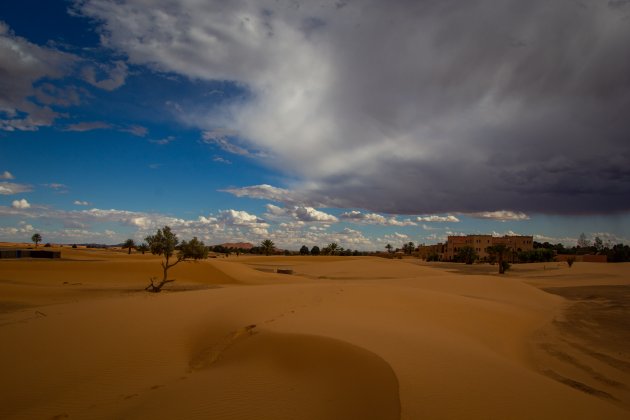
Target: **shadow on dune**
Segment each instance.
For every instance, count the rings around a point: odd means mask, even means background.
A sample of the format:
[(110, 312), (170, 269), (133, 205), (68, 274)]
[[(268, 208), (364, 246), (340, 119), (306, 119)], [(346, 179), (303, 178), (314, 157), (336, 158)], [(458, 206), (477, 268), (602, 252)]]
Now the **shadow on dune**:
[(603, 285), (599, 286), (555, 287), (542, 288), (546, 292), (564, 297), (570, 302), (560, 316), (556, 317), (551, 325), (541, 331), (537, 338), (537, 346), (543, 371), (548, 376), (564, 384), (589, 394), (616, 402), (627, 409), (630, 408), (630, 364), (630, 287), (624, 285)]
[(257, 329), (254, 324), (234, 331), (213, 343), (195, 348), (191, 354), (189, 383), (203, 384), (206, 391), (203, 403), (212, 413), (220, 413), (230, 418), (293, 418), (310, 419), (323, 418), (400, 419), (400, 403), (397, 377), (389, 364), (379, 356), (367, 350), (348, 343), (327, 337), (299, 334), (283, 334)]

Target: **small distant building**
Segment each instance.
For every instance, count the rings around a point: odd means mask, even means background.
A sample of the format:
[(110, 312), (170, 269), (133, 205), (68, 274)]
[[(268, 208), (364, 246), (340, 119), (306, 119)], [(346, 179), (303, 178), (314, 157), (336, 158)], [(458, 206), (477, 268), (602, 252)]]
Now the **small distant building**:
[(0, 259), (10, 259), (33, 258), (43, 258), (56, 259), (61, 257), (61, 251), (43, 250), (30, 250), (8, 249), (0, 249)]
[(486, 249), (491, 246), (503, 244), (512, 250), (517, 252), (533, 250), (533, 236), (514, 236), (507, 235), (500, 237), (495, 237), (491, 235), (468, 235), (464, 236), (449, 236), (446, 245), (446, 249), (442, 259), (446, 261), (453, 261), (460, 249), (466, 246), (472, 247), (478, 255), (480, 260), (485, 260), (490, 256)]

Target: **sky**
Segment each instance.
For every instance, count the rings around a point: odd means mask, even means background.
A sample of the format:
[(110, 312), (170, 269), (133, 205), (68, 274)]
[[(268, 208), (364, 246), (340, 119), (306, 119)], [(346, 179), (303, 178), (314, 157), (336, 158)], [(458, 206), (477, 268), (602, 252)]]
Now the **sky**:
[(388, 242), (398, 248), (408, 242), (432, 244), (457, 234), (532, 234), (535, 240), (574, 245), (580, 233), (614, 243), (630, 241), (630, 0), (504, 0), (393, 0), (309, 0), (73, 0), (1, 2), (0, 7), (0, 241), (27, 241), (38, 231), (45, 242), (118, 244), (128, 238), (138, 241), (167, 224), (184, 240), (196, 236), (209, 244), (270, 239), (283, 249), (335, 243), (349, 249), (382, 250)]

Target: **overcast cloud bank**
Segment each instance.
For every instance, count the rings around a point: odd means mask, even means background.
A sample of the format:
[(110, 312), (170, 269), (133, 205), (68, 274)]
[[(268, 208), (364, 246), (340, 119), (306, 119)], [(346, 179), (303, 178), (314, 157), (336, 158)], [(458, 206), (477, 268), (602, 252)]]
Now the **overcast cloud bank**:
[(257, 158), (304, 181), (295, 188), (312, 202), (324, 203), (327, 207), (358, 208), (393, 214), (508, 211), (569, 214), (618, 212), (630, 209), (630, 126), (626, 120), (630, 104), (630, 28), (628, 3), (593, 1), (573, 2), (523, 1), (364, 1), (360, 2), (222, 1), (133, 1), (84, 0), (76, 5), (81, 14), (100, 20), (104, 44), (127, 55), (129, 62), (202, 80), (231, 80), (251, 90), (251, 101), (237, 102), (218, 114), (198, 115), (191, 121), (224, 150), (248, 155), (248, 148), (264, 151)]

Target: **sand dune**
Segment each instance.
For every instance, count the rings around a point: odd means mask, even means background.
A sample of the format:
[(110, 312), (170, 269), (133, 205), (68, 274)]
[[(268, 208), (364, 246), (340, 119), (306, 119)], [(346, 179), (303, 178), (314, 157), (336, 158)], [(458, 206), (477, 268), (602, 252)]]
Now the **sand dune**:
[[(609, 342), (624, 338), (614, 315), (604, 310), (597, 319), (599, 329), (607, 331), (606, 340), (597, 340), (570, 310), (583, 301), (563, 297), (576, 292), (548, 293), (540, 287), (576, 286), (592, 279), (595, 285), (630, 283), (628, 265), (575, 265), (571, 270), (561, 267), (523, 266), (507, 276), (454, 273), (449, 265), (423, 265), (414, 260), (388, 260), (373, 258), (242, 257), (178, 265), (172, 272), (182, 291), (151, 294), (131, 291), (143, 285), (159, 264), (154, 256), (93, 254), (79, 249), (59, 261), (0, 261), (0, 289), (5, 310), (0, 315), (0, 372), (0, 418), (258, 418), (280, 419), (375, 418), (628, 418), (629, 357), (622, 344)], [(296, 274), (289, 276), (270, 272), (276, 267), (291, 267)], [(62, 284), (81, 280), (82, 285)]]

